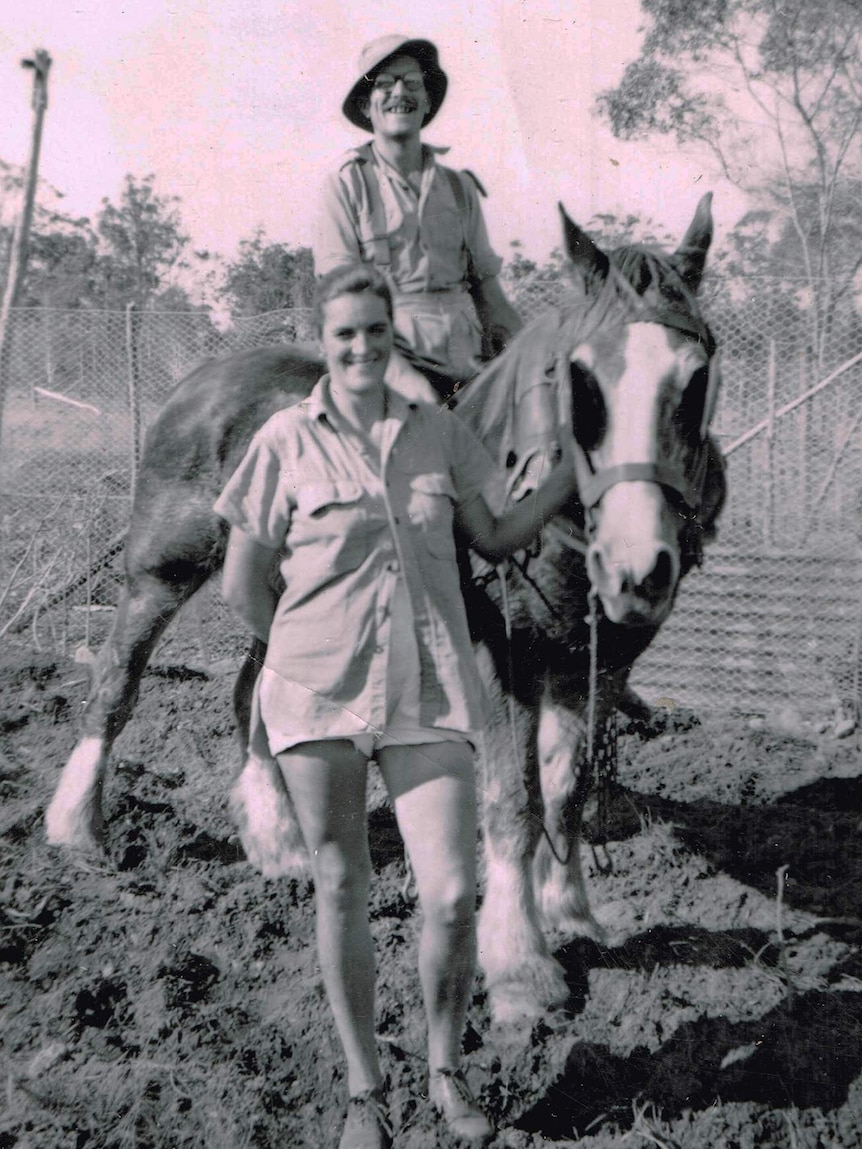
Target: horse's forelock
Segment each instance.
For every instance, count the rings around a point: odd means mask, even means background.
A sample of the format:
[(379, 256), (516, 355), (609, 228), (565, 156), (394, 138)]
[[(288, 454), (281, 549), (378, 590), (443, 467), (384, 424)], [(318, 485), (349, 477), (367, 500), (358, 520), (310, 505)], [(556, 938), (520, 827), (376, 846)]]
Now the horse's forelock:
[(645, 303), (654, 306), (661, 303), (677, 306), (683, 305), (696, 314), (698, 310), (696, 299), (682, 278), (671, 259), (658, 249), (642, 245), (630, 245), (622, 247), (611, 253), (612, 266), (622, 275), (627, 283)]
[(628, 245), (610, 252), (610, 271), (603, 283), (585, 288), (577, 303), (570, 311), (564, 326), (570, 350), (598, 329), (637, 321), (641, 316), (648, 320), (662, 315), (670, 325), (698, 334), (711, 351), (714, 347), (712, 336), (701, 313), (696, 296), (687, 286), (670, 258), (659, 250), (642, 245)]

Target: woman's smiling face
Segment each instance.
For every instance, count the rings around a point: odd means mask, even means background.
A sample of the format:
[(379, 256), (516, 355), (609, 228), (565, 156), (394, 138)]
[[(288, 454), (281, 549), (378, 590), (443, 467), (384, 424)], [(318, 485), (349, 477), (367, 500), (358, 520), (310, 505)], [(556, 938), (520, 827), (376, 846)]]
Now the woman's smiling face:
[(333, 386), (347, 392), (358, 394), (372, 391), (381, 387), (393, 344), (393, 329), (384, 300), (369, 290), (358, 293), (347, 293), (331, 299), (324, 305), (321, 337), (323, 349)]

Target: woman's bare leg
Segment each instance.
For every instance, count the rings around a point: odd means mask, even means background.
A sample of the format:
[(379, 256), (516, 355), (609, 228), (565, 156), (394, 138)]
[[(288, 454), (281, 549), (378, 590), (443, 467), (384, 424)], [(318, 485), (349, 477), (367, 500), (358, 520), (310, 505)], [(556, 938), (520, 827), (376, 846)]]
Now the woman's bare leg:
[(414, 871), (424, 920), (420, 940), (419, 969), (428, 1025), (429, 1069), (456, 1068), (460, 1062), (462, 1036), (471, 994), (476, 959), (475, 920), (476, 898), (476, 798), (472, 748), (466, 743), (446, 742), (407, 746), (389, 746), (377, 753), (380, 768), (395, 806), (397, 819)]
[(326, 991), (347, 1062), (349, 1095), (353, 1096), (380, 1084), (381, 1076), (375, 1041), (374, 1012), (375, 961), (373, 943), (368, 920), (368, 900), (371, 870), (367, 831), (366, 800), (367, 761), (349, 740), (308, 742), (278, 755), (279, 765), (291, 794), (310, 859), (315, 889), (318, 955)]

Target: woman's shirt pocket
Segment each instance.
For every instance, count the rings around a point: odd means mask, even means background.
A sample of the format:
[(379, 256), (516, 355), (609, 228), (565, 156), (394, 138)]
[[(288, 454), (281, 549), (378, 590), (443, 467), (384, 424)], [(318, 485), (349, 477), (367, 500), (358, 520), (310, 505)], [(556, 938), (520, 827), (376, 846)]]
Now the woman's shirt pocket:
[(307, 577), (310, 567), (323, 578), (353, 570), (369, 556), (386, 522), (385, 510), (357, 482), (349, 480), (334, 480), (303, 484), (296, 491), (296, 511), (292, 518), (288, 541), (291, 552), (304, 565), (303, 575)]

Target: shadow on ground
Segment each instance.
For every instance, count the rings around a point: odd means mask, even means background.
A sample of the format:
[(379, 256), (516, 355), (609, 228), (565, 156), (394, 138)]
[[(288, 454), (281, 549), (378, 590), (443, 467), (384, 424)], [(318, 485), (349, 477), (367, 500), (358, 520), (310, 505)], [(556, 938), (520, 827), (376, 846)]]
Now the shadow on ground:
[(585, 1133), (594, 1122), (612, 1120), (624, 1128), (631, 1124), (633, 1103), (651, 1102), (672, 1120), (687, 1110), (701, 1111), (716, 1103), (753, 1102), (775, 1110), (790, 1107), (832, 1110), (847, 1102), (849, 1086), (862, 1069), (862, 995), (851, 992), (814, 992), (788, 998), (757, 1021), (738, 1023), (707, 1017), (680, 1026), (669, 1041), (654, 1053), (638, 1047), (627, 1057), (616, 1056), (605, 1046), (581, 1042), (571, 1049), (562, 1072), (541, 1098), (515, 1122), (517, 1127), (555, 1141)]
[(791, 908), (828, 918), (859, 918), (862, 895), (862, 778), (827, 778), (783, 794), (770, 804), (732, 805), (701, 799), (689, 803), (648, 795), (617, 787), (612, 801), (608, 837), (615, 842), (640, 834), (646, 820), (669, 822), (678, 840), (691, 850), (703, 856), (717, 869), (772, 898), (776, 891), (776, 872), (780, 866), (789, 866), (784, 898)]

